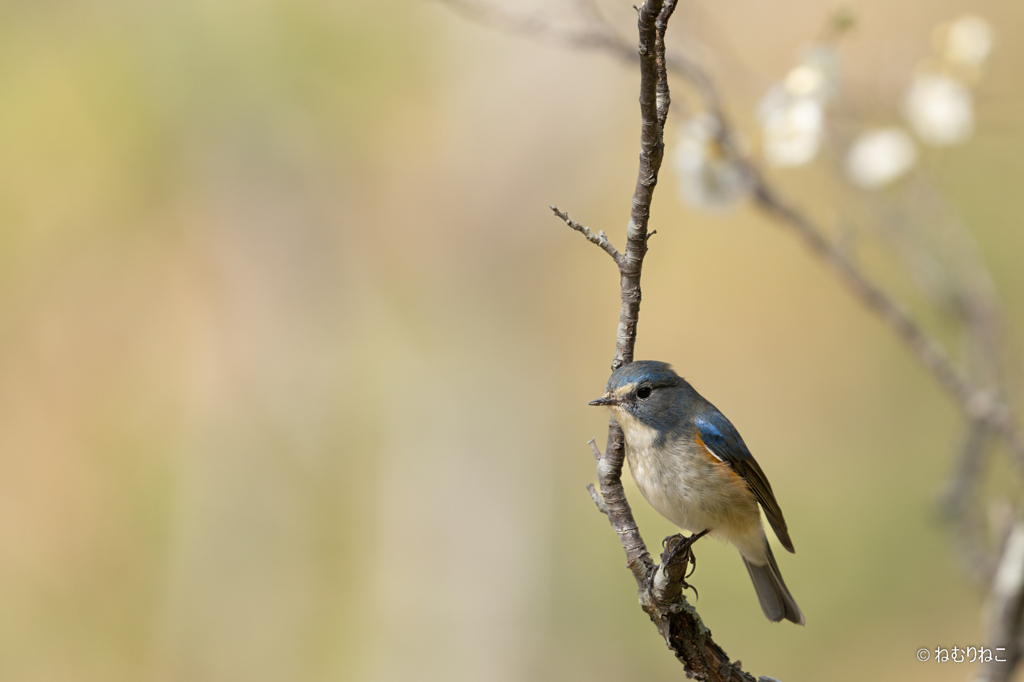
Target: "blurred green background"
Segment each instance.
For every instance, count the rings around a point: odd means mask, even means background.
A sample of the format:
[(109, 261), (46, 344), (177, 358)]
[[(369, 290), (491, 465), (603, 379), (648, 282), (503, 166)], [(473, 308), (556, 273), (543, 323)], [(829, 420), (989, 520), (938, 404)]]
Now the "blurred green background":
[[(429, 0), (220, 0), (43, 2), (0, 4), (0, 679), (5, 681), (568, 680), (683, 679), (683, 673), (639, 608), (618, 541), (583, 489), (596, 478), (586, 440), (603, 441), (607, 414), (585, 404), (604, 390), (617, 322), (617, 278), (608, 258), (550, 215), (552, 202), (621, 245), (635, 179), (638, 133), (636, 69), (603, 55), (566, 50), (480, 27)], [(698, 608), (720, 644), (751, 671), (788, 680), (963, 680), (967, 666), (917, 662), (917, 648), (981, 644), (983, 596), (964, 579), (935, 508), (961, 429), (955, 406), (878, 320), (866, 313), (790, 235), (749, 208), (713, 217), (683, 207), (667, 167), (655, 198), (637, 357), (669, 361), (736, 423), (774, 484), (799, 553), (780, 557), (782, 571), (808, 618), (806, 629), (766, 622), (735, 550), (706, 540), (698, 546)], [(867, 124), (898, 123), (898, 102), (935, 24), (971, 10), (994, 22), (998, 42), (978, 94), (978, 135), (932, 168), (952, 208), (970, 224), (1016, 328), (1024, 321), (1024, 87), (1024, 4), (1008, 1), (865, 0), (854, 4), (859, 27), (842, 42), (845, 94)], [(679, 8), (674, 35), (718, 77), (738, 121), (751, 137), (755, 102), (819, 31), (833, 4), (806, 0), (696, 0)], [(829, 165), (773, 175), (810, 212), (828, 224), (837, 219)], [(648, 544), (674, 531), (627, 484)], [(629, 1), (602, 5), (625, 36), (635, 30)], [(912, 290), (879, 259), (874, 272), (913, 302)], [(571, 18), (567, 2), (510, 5)]]

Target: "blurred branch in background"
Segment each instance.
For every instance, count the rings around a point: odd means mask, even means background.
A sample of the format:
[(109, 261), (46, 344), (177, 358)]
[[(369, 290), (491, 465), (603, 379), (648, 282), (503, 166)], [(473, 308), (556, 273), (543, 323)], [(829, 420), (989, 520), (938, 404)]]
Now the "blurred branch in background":
[[(1004, 318), (992, 279), (965, 224), (954, 217), (934, 185), (917, 172), (902, 207), (884, 209), (861, 191), (856, 201), (876, 209), (868, 216), (887, 251), (896, 255), (902, 269), (924, 294), (931, 310), (955, 323), (964, 338), (964, 358), (959, 362), (886, 288), (869, 277), (852, 252), (849, 239), (829, 237), (829, 231), (784, 196), (767, 177), (731, 123), (714, 80), (697, 62), (679, 54), (667, 53), (664, 63), (691, 83), (700, 103), (684, 127), (676, 161), (684, 196), (697, 208), (722, 208), (748, 197), (762, 213), (790, 229), (862, 304), (884, 322), (955, 401), (966, 422), (965, 435), (942, 501), (942, 510), (955, 531), (964, 565), (975, 582), (989, 586), (992, 618), (988, 634), (991, 648), (1009, 652), (1006, 661), (988, 664), (979, 680), (1009, 680), (1020, 658), (1024, 563), (1013, 527), (1022, 510), (986, 515), (978, 487), (996, 442), (1006, 445), (1018, 472), (1024, 471), (1024, 439), (1011, 408), (1007, 366), (1001, 359), (1007, 348)], [(991, 29), (981, 17), (967, 16), (936, 29), (937, 54), (921, 63), (907, 94), (902, 111), (915, 135), (927, 146), (946, 147), (969, 139), (974, 125), (971, 90), (992, 47)], [(825, 105), (838, 91), (838, 60), (834, 44), (854, 25), (853, 13), (842, 9), (834, 14), (796, 67), (764, 97), (758, 111), (763, 136), (762, 155), (770, 165), (780, 168), (804, 165), (817, 156), (824, 136)], [(633, 63), (639, 58), (632, 46), (618, 34), (593, 0), (580, 0), (580, 26), (557, 25), (543, 16), (513, 12), (490, 3), (462, 0), (440, 0), (456, 11), (482, 24), (572, 48), (599, 50)], [(914, 139), (900, 127), (863, 131), (850, 144), (844, 167), (852, 185), (869, 191), (894, 183), (908, 174), (918, 158)], [(985, 516), (997, 519), (990, 522), (995, 542), (986, 542)]]

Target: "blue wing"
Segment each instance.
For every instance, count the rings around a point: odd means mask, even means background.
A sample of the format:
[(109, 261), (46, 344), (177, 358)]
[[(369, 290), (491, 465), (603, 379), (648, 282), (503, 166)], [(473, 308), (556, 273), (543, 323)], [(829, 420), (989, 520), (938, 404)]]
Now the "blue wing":
[(717, 458), (729, 464), (737, 474), (745, 480), (763, 509), (768, 520), (783, 546), (791, 552), (795, 551), (781, 510), (776, 500), (768, 480), (748, 449), (737, 430), (727, 418), (710, 403), (706, 403), (709, 408), (695, 419), (698, 431), (705, 444)]

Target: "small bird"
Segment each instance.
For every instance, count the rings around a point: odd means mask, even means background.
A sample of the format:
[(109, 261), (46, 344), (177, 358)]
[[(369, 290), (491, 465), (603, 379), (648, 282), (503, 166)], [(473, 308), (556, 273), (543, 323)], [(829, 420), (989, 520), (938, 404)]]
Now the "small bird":
[(740, 551), (764, 613), (772, 623), (785, 619), (804, 626), (804, 616), (784, 583), (762, 526), (759, 503), (782, 545), (790, 552), (795, 552), (785, 521), (768, 480), (731, 422), (666, 363), (653, 361), (636, 361), (617, 368), (609, 378), (605, 395), (589, 404), (610, 407), (624, 432), (626, 459), (633, 477), (644, 498), (663, 516), (680, 528), (699, 535), (705, 532), (733, 545)]

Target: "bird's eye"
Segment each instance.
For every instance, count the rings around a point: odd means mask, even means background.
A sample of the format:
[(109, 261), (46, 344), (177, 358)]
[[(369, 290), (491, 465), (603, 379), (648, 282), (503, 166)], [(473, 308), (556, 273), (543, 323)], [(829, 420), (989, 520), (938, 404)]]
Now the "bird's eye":
[(636, 394), (638, 398), (642, 400), (648, 398), (652, 392), (652, 387), (644, 386), (639, 389)]

